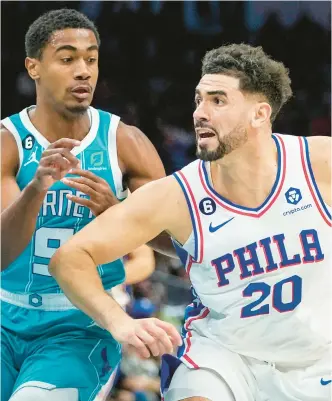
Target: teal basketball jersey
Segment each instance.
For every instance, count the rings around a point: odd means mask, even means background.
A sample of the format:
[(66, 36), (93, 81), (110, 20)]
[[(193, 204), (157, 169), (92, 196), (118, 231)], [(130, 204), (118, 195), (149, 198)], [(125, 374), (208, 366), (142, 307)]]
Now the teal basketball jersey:
[[(7, 291), (15, 293), (58, 293), (62, 292), (56, 281), (48, 272), (48, 264), (55, 251), (73, 235), (90, 222), (94, 217), (90, 210), (67, 199), (66, 195), (71, 194), (81, 197), (86, 197), (86, 195), (67, 186), (63, 182), (59, 181), (50, 187), (39, 212), (34, 233), (30, 242), (24, 250), (10, 266), (2, 272), (2, 288)], [(115, 115), (90, 107), (89, 112), (91, 123), (90, 131), (82, 141), (79, 147), (74, 148), (72, 152), (80, 161), (81, 168), (92, 172), (107, 181), (110, 187), (119, 200), (123, 200), (127, 196), (127, 192), (123, 187), (122, 173), (118, 164), (116, 140), (116, 133), (120, 118)], [(20, 164), (16, 179), (19, 186), (22, 191), (33, 178), (43, 152), (50, 144), (47, 139), (38, 132), (31, 122), (28, 113), (29, 107), (19, 113), (2, 120), (2, 124), (9, 130), (16, 140), (19, 156)], [(105, 289), (109, 289), (123, 281), (125, 276), (122, 259), (108, 264), (101, 265), (97, 267)]]

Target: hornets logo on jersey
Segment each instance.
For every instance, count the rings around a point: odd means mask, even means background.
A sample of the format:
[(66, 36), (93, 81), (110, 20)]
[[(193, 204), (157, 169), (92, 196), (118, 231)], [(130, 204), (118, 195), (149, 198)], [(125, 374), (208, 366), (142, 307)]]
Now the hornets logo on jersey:
[[(19, 293), (57, 293), (61, 291), (55, 280), (51, 277), (48, 271), (48, 264), (55, 251), (73, 235), (91, 221), (94, 217), (89, 209), (73, 202), (66, 196), (75, 195), (79, 197), (87, 197), (84, 193), (75, 190), (58, 181), (50, 187), (40, 209), (34, 233), (29, 244), (19, 256), (2, 274), (2, 287), (7, 291)], [(121, 200), (126, 197), (126, 191), (123, 191), (121, 170), (118, 165), (116, 142), (116, 132), (119, 121), (118, 116), (90, 107), (91, 128), (79, 147), (73, 149), (72, 153), (80, 160), (81, 168), (92, 172), (107, 181), (114, 194)], [(29, 117), (27, 108), (19, 113), (5, 119), (1, 122), (13, 135), (17, 143), (20, 160), (20, 166), (16, 179), (21, 191), (33, 179), (43, 151), (51, 144), (36, 129), (32, 124)], [(118, 284), (124, 280), (124, 270), (122, 260), (118, 260), (113, 263), (97, 266), (105, 288), (108, 289)]]

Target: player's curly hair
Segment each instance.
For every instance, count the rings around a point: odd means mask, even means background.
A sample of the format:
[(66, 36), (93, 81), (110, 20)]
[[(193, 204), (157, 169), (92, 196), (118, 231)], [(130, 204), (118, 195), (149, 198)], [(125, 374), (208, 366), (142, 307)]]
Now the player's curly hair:
[(282, 107), (292, 96), (291, 81), (289, 77), (289, 72), (283, 63), (275, 61), (263, 51), (262, 47), (255, 47), (245, 44), (230, 44), (208, 51), (205, 55), (202, 61), (202, 76), (206, 74), (223, 74), (239, 78), (240, 82), (240, 89), (244, 92), (255, 94), (261, 94), (265, 96), (266, 100), (271, 106), (272, 110), (271, 117), (271, 122), (273, 122)]
[(64, 9), (52, 10), (42, 15), (31, 24), (25, 36), (25, 46), (26, 54), (28, 57), (40, 59), (44, 48), (49, 42), (52, 35), (55, 31), (71, 28), (75, 29), (76, 28), (87, 29), (93, 31), (99, 47), (100, 43), (100, 39), (98, 31), (93, 22), (88, 19), (85, 15), (73, 9)]

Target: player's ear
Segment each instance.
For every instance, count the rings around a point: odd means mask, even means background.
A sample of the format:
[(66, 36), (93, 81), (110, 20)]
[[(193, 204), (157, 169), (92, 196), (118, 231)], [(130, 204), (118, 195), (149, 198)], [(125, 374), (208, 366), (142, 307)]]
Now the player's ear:
[(257, 128), (270, 121), (271, 114), (272, 110), (270, 105), (266, 102), (261, 102), (256, 104), (252, 114), (252, 118), (251, 123), (254, 128)]
[(39, 78), (39, 71), (40, 63), (38, 59), (34, 58), (26, 57), (25, 62), (25, 66), (27, 70), (30, 77), (34, 80), (40, 79)]

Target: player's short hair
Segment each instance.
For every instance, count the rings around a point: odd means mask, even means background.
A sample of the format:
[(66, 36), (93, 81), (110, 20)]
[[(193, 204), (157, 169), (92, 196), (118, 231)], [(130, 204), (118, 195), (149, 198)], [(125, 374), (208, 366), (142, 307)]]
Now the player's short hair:
[(275, 61), (263, 51), (262, 47), (255, 47), (245, 44), (230, 44), (208, 51), (205, 55), (202, 61), (202, 76), (206, 74), (222, 74), (234, 77), (239, 78), (240, 82), (240, 90), (247, 93), (264, 95), (272, 110), (271, 117), (271, 122), (273, 122), (281, 108), (292, 96), (291, 82), (288, 69), (280, 62)]
[(44, 48), (49, 42), (52, 35), (55, 31), (66, 29), (87, 29), (92, 31), (96, 38), (99, 47), (100, 43), (100, 39), (98, 31), (94, 23), (83, 14), (73, 9), (64, 9), (52, 10), (42, 15), (31, 24), (25, 36), (25, 46), (26, 54), (28, 57), (40, 59)]

